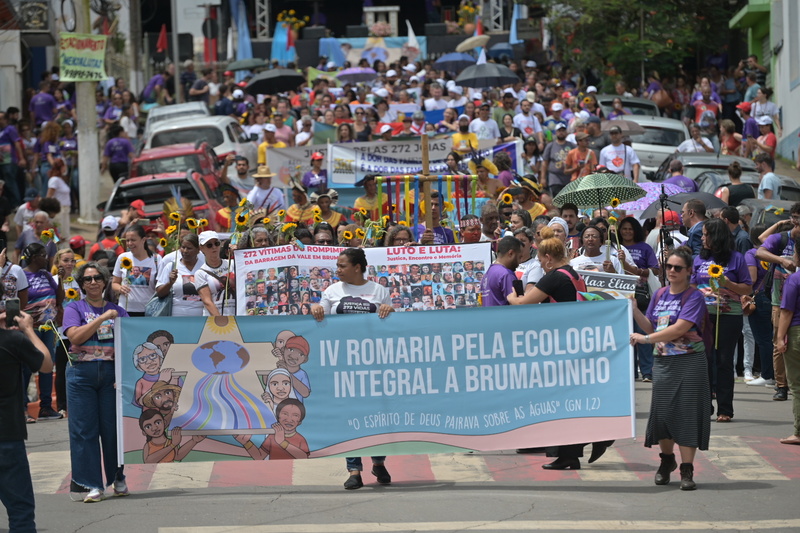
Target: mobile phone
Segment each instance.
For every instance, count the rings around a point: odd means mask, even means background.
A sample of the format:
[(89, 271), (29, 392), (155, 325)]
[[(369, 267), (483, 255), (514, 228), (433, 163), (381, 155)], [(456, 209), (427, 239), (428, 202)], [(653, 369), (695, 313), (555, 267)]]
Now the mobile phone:
[(524, 294), (524, 289), (522, 280), (517, 279), (512, 281), (512, 285), (515, 291), (518, 296), (523, 296)]
[(16, 326), (15, 317), (20, 316), (20, 300), (17, 298), (5, 299), (6, 309), (6, 328), (10, 328)]

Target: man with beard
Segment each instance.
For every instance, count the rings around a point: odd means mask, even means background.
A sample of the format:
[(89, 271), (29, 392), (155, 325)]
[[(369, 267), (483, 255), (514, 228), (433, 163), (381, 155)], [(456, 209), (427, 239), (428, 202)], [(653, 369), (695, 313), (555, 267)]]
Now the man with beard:
[(542, 127), (537, 119), (531, 112), (533, 105), (531, 101), (523, 99), (520, 104), (520, 113), (514, 116), (513, 122), (514, 126), (518, 128), (522, 132), (526, 139), (535, 137), (538, 147), (540, 151), (544, 150), (544, 139)]
[(565, 161), (570, 150), (574, 149), (576, 146), (566, 140), (567, 134), (567, 127), (562, 123), (557, 123), (555, 131), (556, 137), (552, 142), (547, 145), (543, 154), (543, 158), (540, 176), (545, 177), (546, 175), (546, 180), (541, 180), (542, 187), (549, 186), (552, 196), (555, 196), (570, 182), (571, 176), (565, 172)]
[(175, 385), (169, 384), (163, 381), (156, 381), (151, 388), (142, 398), (142, 404), (145, 409), (158, 409), (164, 418), (165, 427), (169, 427), (174, 413), (178, 407), (177, 402), (181, 392), (181, 388)]

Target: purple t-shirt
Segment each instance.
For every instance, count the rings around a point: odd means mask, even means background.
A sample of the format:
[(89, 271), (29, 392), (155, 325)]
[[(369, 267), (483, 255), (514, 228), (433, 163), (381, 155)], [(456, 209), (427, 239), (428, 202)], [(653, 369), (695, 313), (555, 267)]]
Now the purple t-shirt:
[(743, 140), (746, 140), (750, 138), (755, 138), (757, 139), (760, 135), (760, 130), (758, 125), (756, 121), (753, 117), (749, 117), (745, 122), (742, 133)]
[(768, 269), (763, 266), (761, 261), (757, 259), (755, 255), (757, 251), (757, 248), (752, 248), (745, 253), (745, 261), (748, 267), (756, 267), (757, 278), (753, 286), (754, 290), (760, 290), (764, 288), (761, 285), (768, 270)]
[(673, 184), (679, 186), (687, 192), (698, 192), (697, 184), (691, 179), (687, 177), (682, 175), (678, 175), (665, 179), (664, 182), (665, 183)]
[(21, 139), (15, 126), (9, 125), (0, 132), (0, 164), (17, 164), (17, 156), (16, 143)]
[[(794, 240), (790, 237), (786, 238), (786, 245), (780, 250), (781, 240), (786, 233), (785, 231), (768, 236), (761, 246), (774, 255), (785, 257), (793, 257), (794, 253)], [(773, 276), (772, 299), (772, 305), (776, 306), (780, 305), (780, 300), (783, 289), (783, 285), (791, 272), (787, 272), (781, 265), (776, 265)]]
[(128, 139), (124, 137), (115, 137), (107, 142), (104, 151), (104, 156), (108, 156), (111, 164), (120, 163), (127, 163), (129, 160), (129, 154), (134, 152), (134, 148)]
[(644, 242), (640, 242), (625, 246), (630, 253), (631, 258), (636, 266), (641, 269), (657, 268), (659, 265), (655, 254), (651, 246)]
[(151, 94), (157, 85), (163, 88), (165, 84), (165, 80), (162, 74), (155, 74), (149, 81), (143, 92), (143, 97), (147, 99), (148, 98), (156, 98), (158, 95)]
[[(708, 310), (712, 314), (717, 314), (717, 295), (711, 290), (708, 269), (712, 263), (718, 264), (712, 255), (709, 259), (703, 259), (698, 255), (694, 260), (693, 268), (694, 272), (690, 282), (703, 292)], [(727, 265), (723, 267), (723, 275), (731, 282), (753, 285), (743, 254), (733, 250)], [(719, 313), (725, 315), (741, 315), (742, 311), (740, 295), (722, 286), (719, 290)]]
[(780, 308), (792, 311), (793, 314), (790, 326), (796, 326), (800, 325), (800, 301), (800, 273), (794, 273), (789, 276), (784, 285), (781, 300)]
[(509, 187), (513, 181), (514, 177), (511, 171), (507, 170), (503, 170), (497, 175), (497, 179), (501, 181), (505, 187)]
[(517, 279), (515, 273), (499, 263), (493, 263), (486, 272), (480, 284), (482, 295), (482, 307), (509, 305), (507, 299), (507, 295), (513, 292), (513, 281)]
[(54, 142), (46, 141), (40, 145), (40, 150), (41, 156), (43, 160), (46, 160), (47, 154), (51, 155), (55, 158), (61, 158), (60, 142), (58, 141)]
[(45, 122), (50, 121), (54, 119), (54, 111), (57, 106), (57, 101), (51, 94), (44, 92), (37, 93), (31, 100), (29, 108), (31, 112), (33, 112), (36, 124), (38, 126)]
[(303, 176), (302, 183), (306, 188), (310, 189), (314, 189), (327, 188), (327, 181), (328, 183), (327, 173), (326, 169), (321, 169), (319, 173), (315, 174), (311, 171), (306, 172)]
[(120, 119), (122, 112), (122, 107), (110, 106), (104, 114), (103, 118), (106, 120), (118, 121)]
[[(113, 361), (115, 357), (114, 348), (114, 320), (108, 320), (103, 323), (97, 331), (86, 341), (82, 345), (71, 344), (70, 353), (76, 355), (78, 360), (83, 362), (90, 361)], [(116, 310), (119, 317), (129, 317), (128, 313), (123, 308), (107, 301), (102, 308), (89, 305), (85, 300), (80, 300), (69, 305), (64, 309), (63, 326), (64, 331), (68, 332), (69, 328), (86, 325), (105, 312), (112, 309)]]
[(650, 303), (646, 315), (656, 331), (660, 331), (676, 323), (678, 319), (687, 320), (694, 325), (680, 338), (667, 342), (660, 342), (655, 344), (655, 351), (661, 356), (700, 353), (705, 351), (698, 325), (704, 324), (707, 311), (701, 291), (694, 291), (686, 300), (685, 305), (681, 306), (682, 293), (672, 295), (668, 288), (659, 299), (653, 298)]

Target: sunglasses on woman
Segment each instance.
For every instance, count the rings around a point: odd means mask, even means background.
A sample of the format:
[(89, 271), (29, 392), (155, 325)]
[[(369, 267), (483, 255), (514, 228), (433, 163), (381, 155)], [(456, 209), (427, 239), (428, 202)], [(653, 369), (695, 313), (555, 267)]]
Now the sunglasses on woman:
[(669, 264), (668, 262), (665, 266), (667, 270), (674, 270), (674, 271), (679, 273), (688, 267), (686, 267), (682, 265)]

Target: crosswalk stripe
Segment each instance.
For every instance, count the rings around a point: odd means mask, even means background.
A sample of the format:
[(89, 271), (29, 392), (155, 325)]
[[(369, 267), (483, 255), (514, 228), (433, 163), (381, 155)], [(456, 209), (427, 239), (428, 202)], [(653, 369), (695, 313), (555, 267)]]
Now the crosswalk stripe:
[(457, 482), (465, 483), (493, 481), (493, 478), (482, 456), (471, 454), (436, 454), (429, 457), (431, 469), (434, 475), (434, 479), (438, 481)]
[(778, 471), (755, 450), (744, 442), (741, 437), (731, 436), (712, 436), (709, 446), (709, 452), (705, 454), (706, 458), (720, 470), (725, 477), (731, 480), (766, 481), (775, 480), (786, 480), (790, 479)]
[(179, 527), (158, 528), (159, 533), (328, 533), (332, 531), (347, 531), (357, 533), (415, 531), (424, 532), (431, 531), (444, 532), (469, 530), (474, 531), (632, 531), (751, 530), (765, 530), (769, 529), (794, 530), (800, 527), (800, 519), (745, 521), (646, 521), (627, 520), (623, 521), (608, 520), (532, 521), (474, 521), (369, 523), (313, 524), (295, 524), (231, 526)]
[[(293, 481), (292, 485), (299, 486), (341, 486), (347, 478), (347, 471), (344, 458), (320, 458), (311, 460), (298, 460), (292, 461), (293, 471), (292, 475)], [(370, 463), (369, 458), (365, 458), (364, 468), (369, 468)]]
[(179, 489), (202, 488), (208, 487), (210, 480), (214, 464), (213, 462), (189, 462), (185, 463), (169, 463), (159, 464), (154, 473), (147, 490)]
[(627, 468), (625, 460), (614, 447), (608, 448), (600, 461), (593, 463), (591, 467), (582, 469), (578, 471), (580, 478), (584, 481), (598, 482), (599, 481), (639, 481), (639, 477)]
[(29, 459), (31, 475), (33, 482), (34, 492), (40, 494), (52, 494), (57, 492), (68, 475), (71, 471), (70, 452), (66, 451), (38, 452), (34, 452), (29, 455)]

